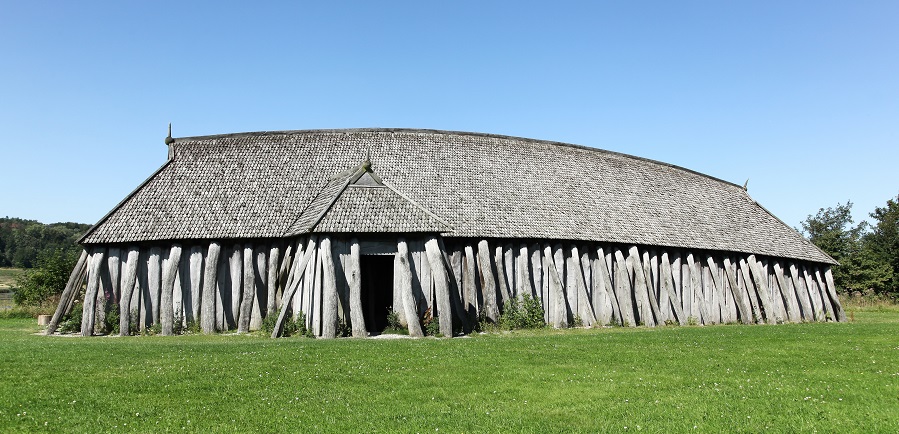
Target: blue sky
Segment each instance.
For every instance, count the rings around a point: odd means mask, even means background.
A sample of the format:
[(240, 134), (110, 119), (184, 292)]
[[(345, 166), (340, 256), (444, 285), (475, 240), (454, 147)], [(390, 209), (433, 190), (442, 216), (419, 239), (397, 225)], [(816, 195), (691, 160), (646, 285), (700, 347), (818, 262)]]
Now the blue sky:
[(899, 193), (899, 1), (830, 1), (386, 2), (66, 2), (0, 1), (0, 216), (95, 223), (166, 160), (166, 125), (172, 121), (175, 137), (250, 131), (329, 128), (404, 127), (484, 132), (567, 142), (616, 151), (675, 164), (739, 184), (749, 179), (749, 194), (792, 227), (816, 210), (852, 200), (857, 221)]

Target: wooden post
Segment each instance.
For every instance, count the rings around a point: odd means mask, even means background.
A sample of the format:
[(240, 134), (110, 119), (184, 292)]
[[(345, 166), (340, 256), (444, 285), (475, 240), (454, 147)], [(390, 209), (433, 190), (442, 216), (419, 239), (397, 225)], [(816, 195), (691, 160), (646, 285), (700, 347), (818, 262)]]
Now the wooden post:
[(498, 303), (498, 308), (501, 312), (505, 305), (506, 301), (510, 299), (510, 289), (507, 283), (506, 273), (504, 267), (503, 249), (501, 245), (497, 245), (495, 248), (494, 262), (495, 262), (499, 293)]
[(806, 289), (799, 274), (799, 271), (795, 263), (791, 262), (789, 266), (790, 275), (799, 303), (801, 310), (801, 316), (804, 321), (814, 321), (814, 314), (808, 291)]
[(422, 337), (423, 333), (420, 325), (416, 302), (412, 290), (411, 271), (409, 263), (409, 255), (407, 243), (404, 238), (399, 238), (398, 242), (396, 258), (399, 265), (399, 280), (403, 303), (403, 307), (406, 319), (409, 335), (415, 337)]
[(612, 299), (609, 294), (611, 291), (610, 279), (608, 276), (608, 271), (605, 267), (604, 256), (602, 247), (599, 247), (595, 258), (591, 258), (592, 290), (592, 302), (596, 313), (597, 321), (600, 325), (607, 325), (611, 323), (613, 316), (613, 312)]
[(529, 270), (529, 263), (528, 246), (523, 242), (519, 244), (518, 254), (515, 256), (516, 288), (517, 297), (522, 298), (524, 294), (532, 295), (533, 291), (531, 287), (531, 280)]
[(269, 251), (267, 268), (268, 272), (267, 283), (268, 292), (267, 293), (266, 316), (274, 314), (278, 308), (278, 278), (280, 255), (280, 250), (279, 246), (273, 244)]
[(590, 303), (590, 298), (587, 292), (587, 280), (584, 273), (586, 271), (581, 268), (581, 259), (579, 250), (576, 245), (572, 244), (570, 250), (569, 265), (569, 272), (573, 274), (574, 287), (568, 290), (575, 292), (576, 290), (578, 302), (577, 311), (585, 327), (592, 327), (596, 320), (593, 308)]
[(828, 294), (834, 307), (836, 318), (839, 322), (846, 322), (847, 319), (838, 296), (830, 267), (827, 267), (824, 274), (826, 281)]
[(801, 270), (813, 308), (815, 321), (825, 321), (825, 315), (823, 303), (820, 292), (817, 288), (817, 286), (808, 270), (805, 266), (802, 266)]
[(635, 316), (634, 302), (633, 293), (628, 265), (621, 248), (615, 248), (615, 291), (621, 309), (622, 321), (625, 326), (635, 327), (637, 323)]
[(638, 315), (637, 322), (643, 325), (654, 327), (655, 325), (652, 309), (649, 304), (648, 295), (645, 278), (640, 260), (639, 252), (636, 246), (629, 247), (629, 255), (627, 259), (627, 268), (630, 280), (634, 282), (633, 292), (636, 305), (636, 311)]
[(771, 295), (767, 283), (766, 275), (762, 273), (761, 266), (754, 255), (749, 255), (747, 259), (750, 270), (757, 289), (758, 289), (760, 301), (766, 321), (776, 323), (783, 320), (783, 318), (777, 318), (775, 314), (773, 306), (771, 302)]
[(244, 245), (242, 257), (242, 288), (238, 311), (237, 330), (238, 333), (245, 333), (249, 331), (249, 328), (255, 296), (254, 250), (252, 245), (248, 243)]
[(93, 334), (95, 322), (95, 314), (96, 300), (100, 283), (100, 272), (104, 255), (104, 248), (94, 248), (88, 264), (88, 283), (83, 306), (81, 335), (87, 337)]
[(148, 283), (151, 318), (150, 324), (158, 324), (160, 320), (161, 274), (161, 259), (162, 253), (161, 248), (157, 246), (152, 246), (150, 250), (148, 261)]
[(215, 332), (216, 320), (216, 281), (220, 248), (218, 243), (213, 241), (209, 244), (205, 262), (204, 273), (202, 281), (203, 286), (202, 291), (201, 316), (200, 317), (202, 331), (207, 334)]
[(181, 246), (176, 244), (171, 247), (168, 258), (164, 262), (164, 268), (162, 271), (162, 280), (160, 302), (160, 317), (161, 335), (165, 336), (172, 335), (173, 331), (174, 310), (173, 307), (173, 294), (174, 286), (181, 254)]
[(353, 337), (359, 338), (363, 338), (368, 336), (364, 319), (363, 309), (361, 299), (361, 281), (360, 248), (359, 242), (357, 238), (352, 238), (350, 242), (349, 272), (350, 304), (350, 310), (352, 333)]
[(191, 246), (189, 261), (190, 288), (191, 308), (191, 316), (188, 321), (193, 321), (199, 325), (203, 293), (202, 287), (203, 271), (203, 251), (202, 247), (198, 245)]
[[(651, 270), (651, 262), (650, 255), (648, 250), (644, 250), (642, 254), (642, 268), (645, 278), (645, 284), (647, 292), (647, 296), (652, 313), (653, 313), (655, 324), (664, 324), (664, 318), (661, 313), (655, 289), (656, 285), (653, 278)], [(636, 257), (639, 261), (640, 256)]]
[(826, 283), (823, 279), (819, 269), (816, 267), (814, 270), (815, 283), (818, 288), (821, 295), (822, 301), (825, 308), (825, 312), (827, 316), (827, 319), (836, 321), (837, 319), (834, 306), (832, 304), (826, 288)]
[(796, 297), (795, 291), (792, 290), (784, 276), (784, 271), (781, 265), (780, 261), (774, 261), (774, 274), (782, 296), (786, 312), (787, 319), (791, 322), (801, 322), (802, 319), (800, 309)]
[(52, 335), (57, 329), (62, 317), (69, 313), (71, 304), (70, 301), (74, 299), (81, 288), (84, 275), (87, 269), (89, 255), (86, 250), (83, 250), (77, 262), (61, 295), (57, 308), (52, 317), (45, 333), (47, 335)]
[[(568, 326), (566, 301), (562, 288), (562, 279), (554, 262), (554, 255), (551, 247), (547, 244), (544, 248), (543, 267), (544, 271), (544, 275), (548, 281), (549, 293), (549, 301), (548, 305), (550, 309), (548, 313), (549, 320), (555, 328), (565, 328)], [(562, 251), (560, 247), (558, 251)]]
[(436, 294), (436, 301), (440, 332), (444, 336), (452, 338), (453, 334), (451, 304), (449, 290), (449, 278), (446, 267), (443, 261), (441, 252), (436, 238), (430, 235), (425, 244), (425, 249), (434, 279)]
[(490, 254), (489, 245), (487, 240), (480, 240), (478, 243), (478, 263), (482, 280), (482, 293), (485, 313), (485, 317), (491, 322), (496, 323), (498, 316), (497, 296), (495, 280)]
[[(300, 259), (294, 260), (290, 273), (292, 277), (289, 281), (290, 285), (284, 289), (281, 302), (280, 312), (271, 337), (276, 338), (280, 336), (283, 329), (284, 322), (291, 307), (290, 301), (294, 298), (294, 295), (304, 278), (312, 273), (306, 273), (314, 263), (314, 254), (316, 250), (316, 235), (309, 236), (307, 247), (303, 251), (301, 248), (302, 244), (298, 242), (297, 255)], [(309, 327), (309, 316), (307, 312), (307, 322), (306, 326)], [(302, 256), (299, 255), (302, 250)]]
[(120, 316), (119, 332), (120, 336), (126, 336), (130, 334), (131, 313), (130, 308), (136, 280), (139, 261), (139, 248), (133, 246), (129, 248), (124, 265), (124, 272), (122, 278), (121, 293), (122, 297), (119, 304)]
[(676, 319), (680, 325), (686, 325), (686, 318), (681, 308), (678, 295), (676, 293), (673, 281), (672, 267), (668, 257), (668, 253), (663, 251), (661, 257), (661, 283), (663, 293), (667, 294), (667, 301), (670, 305)]
[(322, 325), (321, 338), (332, 338), (336, 337), (337, 316), (337, 292), (335, 276), (335, 270), (332, 253), (331, 244), (331, 240), (329, 236), (323, 236), (319, 248), (322, 261)]
[(110, 247), (108, 251), (107, 260), (107, 266), (110, 285), (109, 290), (112, 296), (114, 303), (118, 304), (121, 297), (120, 290), (120, 275), (121, 253), (120, 249), (116, 247)]
[(750, 303), (746, 298), (746, 296), (740, 289), (737, 281), (735, 269), (729, 258), (726, 255), (723, 260), (726, 275), (729, 281), (732, 292), (736, 301), (740, 321), (745, 324), (752, 324), (752, 315)]
[(722, 306), (724, 298), (720, 296), (723, 294), (723, 285), (719, 279), (717, 268), (718, 268), (713, 256), (706, 254), (706, 267), (704, 267), (704, 272), (708, 279), (705, 279), (712, 285), (705, 285), (709, 289), (708, 293), (712, 296), (706, 298), (710, 299), (709, 305), (710, 323), (720, 323), (722, 316)]
[[(473, 246), (469, 244), (464, 246), (463, 267), (463, 282), (465, 298), (460, 316), (463, 320), (463, 326), (466, 332), (470, 331), (470, 327), (469, 322), (476, 322), (479, 314), (477, 275), (477, 271), (476, 259)], [(457, 309), (461, 306), (456, 306)]]

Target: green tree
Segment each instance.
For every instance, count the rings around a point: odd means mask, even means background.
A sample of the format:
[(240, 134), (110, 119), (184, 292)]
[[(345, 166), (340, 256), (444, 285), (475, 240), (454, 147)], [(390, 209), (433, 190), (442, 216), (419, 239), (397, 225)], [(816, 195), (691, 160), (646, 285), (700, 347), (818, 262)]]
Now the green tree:
[(892, 278), (888, 285), (886, 292), (899, 293), (899, 195), (894, 199), (889, 199), (885, 207), (877, 207), (870, 215), (876, 222), (871, 233), (866, 236), (865, 240), (866, 244), (881, 261), (889, 265), (892, 271)]
[(38, 256), (37, 267), (27, 271), (18, 279), (13, 298), (15, 303), (22, 306), (45, 307), (53, 307), (56, 298), (64, 289), (71, 272), (78, 260), (78, 255), (73, 252), (61, 248), (55, 250), (41, 252)]
[(834, 282), (840, 291), (864, 291), (870, 289), (880, 292), (886, 289), (893, 278), (893, 270), (866, 242), (869, 225), (864, 221), (853, 227), (851, 212), (852, 203), (848, 202), (844, 205), (839, 204), (833, 208), (821, 208), (815, 216), (809, 215), (805, 221), (801, 222), (803, 234), (813, 243), (841, 264), (833, 268)]

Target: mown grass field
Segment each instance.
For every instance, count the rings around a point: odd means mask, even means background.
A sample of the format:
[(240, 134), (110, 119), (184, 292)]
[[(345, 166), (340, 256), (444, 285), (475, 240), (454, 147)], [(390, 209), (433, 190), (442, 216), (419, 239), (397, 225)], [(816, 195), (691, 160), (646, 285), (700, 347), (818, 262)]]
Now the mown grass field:
[(79, 338), (38, 336), (34, 320), (0, 319), (0, 430), (7, 432), (607, 432), (899, 432), (899, 311), (856, 312), (852, 324), (809, 324), (770, 326), (721, 326), (515, 332), (453, 339), (315, 340), (304, 338), (271, 339), (249, 335)]
[(20, 275), (24, 274), (25, 270), (18, 268), (14, 268), (0, 267), (0, 291), (10, 290), (11, 288), (15, 287), (16, 280)]

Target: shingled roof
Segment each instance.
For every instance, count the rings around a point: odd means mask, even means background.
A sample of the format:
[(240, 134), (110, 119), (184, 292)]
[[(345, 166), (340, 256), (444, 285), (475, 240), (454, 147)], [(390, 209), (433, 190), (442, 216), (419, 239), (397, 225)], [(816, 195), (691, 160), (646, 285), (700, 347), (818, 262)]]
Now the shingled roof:
[[(676, 166), (614, 152), (554, 142), (495, 135), (427, 130), (381, 129), (354, 129), (248, 133), (175, 139), (170, 160), (88, 232), (81, 241), (86, 244), (199, 239), (276, 238), (307, 232), (441, 232), (446, 237), (514, 238), (598, 241), (741, 252), (831, 263), (836, 262), (754, 201), (740, 186)], [(351, 186), (349, 180), (367, 157), (380, 186)]]

